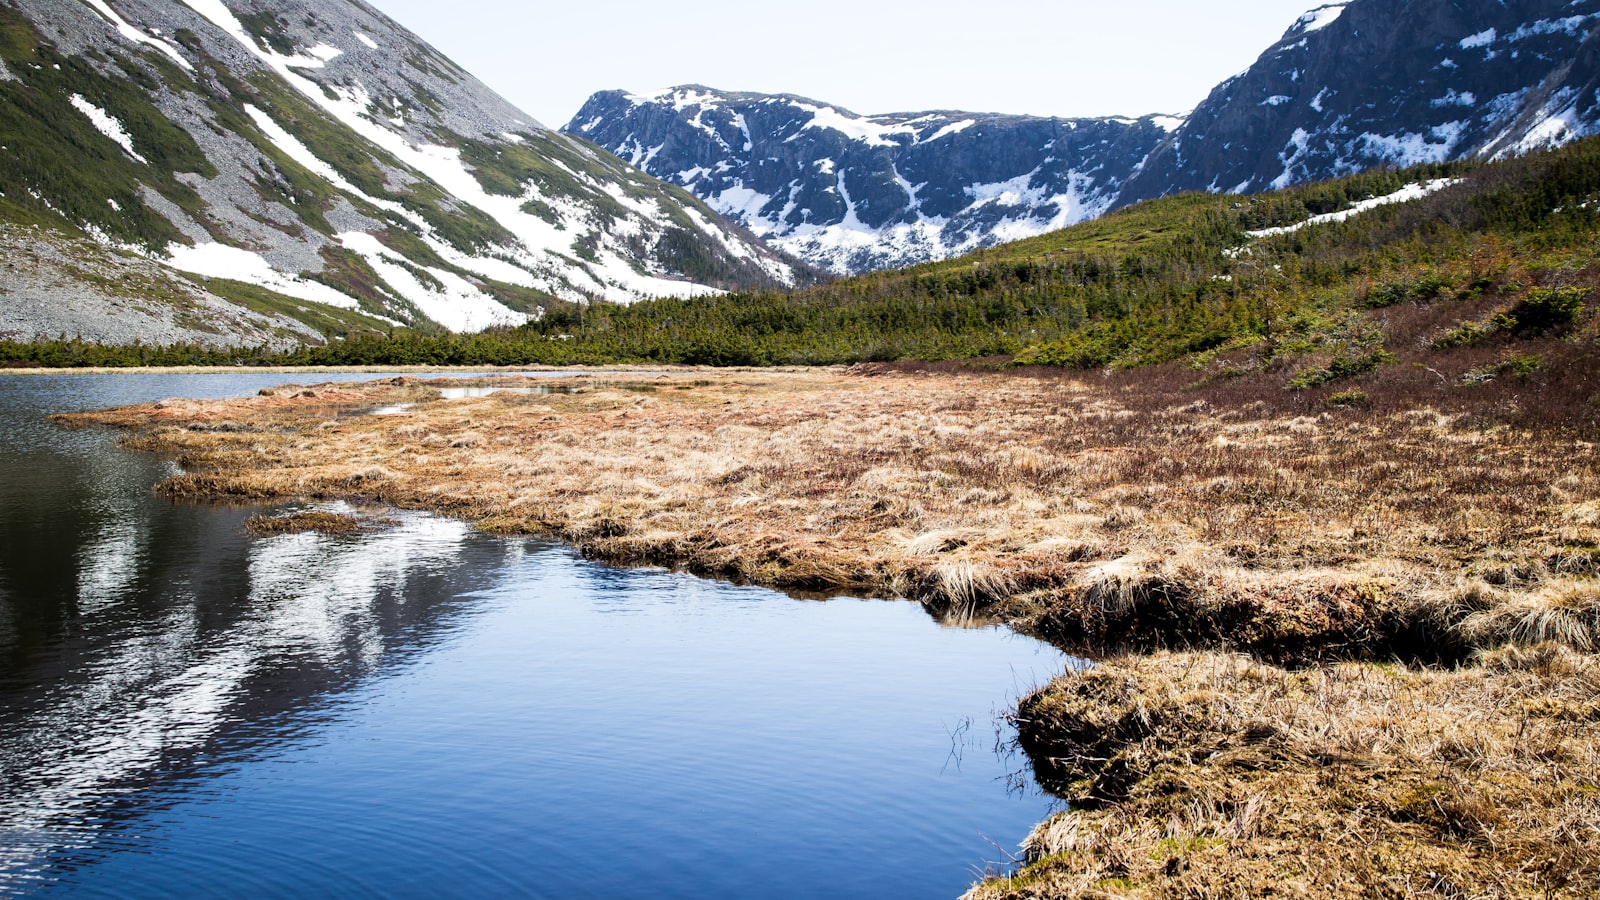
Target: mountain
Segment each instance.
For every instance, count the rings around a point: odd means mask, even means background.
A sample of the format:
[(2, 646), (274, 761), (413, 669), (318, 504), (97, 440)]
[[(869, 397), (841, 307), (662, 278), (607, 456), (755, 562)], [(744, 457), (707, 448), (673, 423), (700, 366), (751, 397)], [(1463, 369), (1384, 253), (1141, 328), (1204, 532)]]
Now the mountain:
[[(390, 337), (367, 335), (283, 354), (251, 349), (248, 362), (301, 365), (394, 365), (428, 361), (464, 365), (837, 365), (923, 361), (948, 371), (953, 360), (989, 369), (1019, 363), (1093, 371), (1097, 382), (1124, 370), (1169, 363), (1150, 385), (1174, 399), (1208, 382), (1254, 408), (1257, 400), (1314, 415), (1334, 384), (1389, 394), (1393, 411), (1493, 394), (1493, 419), (1519, 423), (1524, 415), (1577, 428), (1600, 422), (1600, 143), (1599, 136), (1490, 163), (1459, 162), (1384, 169), (1247, 196), (1193, 193), (1144, 201), (1066, 229), (911, 268), (867, 273), (801, 289), (562, 308), (528, 325), (484, 335), (405, 332)], [(151, 358), (139, 348), (0, 345), (0, 363), (134, 365)]]
[(555, 300), (615, 300), (792, 284), (807, 274), (688, 195), (531, 119), (397, 23), (357, 0), (0, 0), (0, 245), (8, 248), (0, 277), (0, 338), (65, 333), (103, 340), (297, 341), (328, 332), (407, 325), (469, 331), (526, 321)]
[(1379, 166), (1496, 157), (1567, 142), (1600, 131), (1600, 0), (1354, 0), (1309, 11), (1247, 70), (1219, 86), (1186, 117), (1147, 116), (1139, 119), (1052, 119), (950, 112), (860, 116), (814, 100), (685, 87), (643, 96), (611, 91), (595, 94), (564, 130), (586, 138), (666, 181), (681, 185), (777, 247), (837, 272), (859, 272), (939, 258), (1071, 225), (1140, 200), (1188, 191), (1245, 193), (1337, 177)]
[(1250, 192), (1333, 177), (1373, 167), (1503, 156), (1564, 143), (1600, 130), (1600, 0), (1354, 0), (1309, 11), (1246, 71), (1218, 86), (1126, 185), (1118, 205), (1187, 190)]
[(659, 178), (686, 188), (775, 247), (838, 273), (905, 266), (1064, 227), (1100, 215), (1112, 205), (1126, 180), (1180, 120), (1155, 115), (1139, 119), (1062, 119), (953, 112), (929, 112), (866, 116), (802, 97), (723, 92), (689, 85), (644, 96), (614, 90), (595, 94), (563, 130), (594, 142)]

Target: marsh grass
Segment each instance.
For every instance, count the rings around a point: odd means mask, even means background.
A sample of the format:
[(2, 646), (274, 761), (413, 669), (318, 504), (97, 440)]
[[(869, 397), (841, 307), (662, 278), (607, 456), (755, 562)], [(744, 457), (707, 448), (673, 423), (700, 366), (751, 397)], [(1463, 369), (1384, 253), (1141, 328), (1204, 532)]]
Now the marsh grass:
[(1595, 658), (1554, 642), (1485, 653), (1474, 667), (1448, 671), (1349, 663), (1291, 671), (1223, 652), (1163, 654), (1114, 660), (1059, 681), (1023, 700), (1016, 716), (1040, 776), (1074, 805), (1041, 824), (1025, 842), (1023, 868), (974, 888), (972, 898), (1131, 896), (1161, 898), (1236, 896), (1385, 897), (1589, 897), (1600, 882), (1600, 718), (1595, 713), (1600, 674)]
[[(1367, 402), (1330, 406), (1327, 387), (1291, 393), (1269, 377), (1242, 376), (1191, 387), (1193, 372), (1179, 367), (1079, 376), (862, 368), (573, 378), (570, 393), (438, 400), (441, 381), (295, 387), (244, 400), (162, 403), (60, 419), (130, 429), (129, 445), (180, 457), (187, 471), (160, 487), (175, 497), (368, 501), (459, 516), (495, 533), (552, 535), (606, 561), (659, 565), (795, 590), (915, 598), (953, 626), (997, 620), (1103, 661), (1022, 702), (1016, 725), (1044, 783), (1076, 804), (1029, 839), (1026, 868), (977, 887), (975, 896), (1593, 897), (1600, 816), (1600, 681), (1592, 654), (1600, 640), (1600, 493), (1589, 344), (1543, 345), (1534, 387), (1514, 376), (1463, 389), (1450, 372), (1398, 367), (1361, 386)], [(1465, 371), (1492, 363), (1501, 350), (1471, 346), (1451, 351), (1449, 364)], [(1402, 306), (1385, 307), (1423, 336), (1440, 320)], [(361, 415), (362, 411), (411, 403), (402, 415)]]
[[(1600, 463), (1584, 430), (1495, 419), (1498, 396), (1435, 386), (1398, 409), (1388, 386), (1360, 407), (1293, 402), (1279, 388), (1260, 400), (1233, 380), (1203, 394), (1164, 390), (1162, 369), (1134, 379), (767, 370), (716, 374), (587, 376), (571, 380), (568, 393), (440, 400), (436, 383), (409, 378), (374, 384), (296, 386), (234, 401), (173, 401), (64, 419), (131, 428), (130, 446), (179, 456), (187, 471), (159, 488), (177, 497), (342, 499), (432, 509), (475, 521), (488, 531), (556, 536), (601, 559), (670, 566), (779, 587), (910, 597), (951, 616), (999, 615), (1026, 631), (1087, 651), (1223, 647), (1282, 662), (1392, 657), (1457, 661), (1484, 647), (1555, 640), (1588, 651), (1600, 637), (1594, 575), (1600, 564)], [(412, 404), (400, 415), (361, 415), (366, 409)]]
[(254, 535), (265, 536), (286, 534), (315, 533), (330, 535), (351, 535), (360, 534), (388, 524), (393, 524), (393, 520), (381, 519), (365, 519), (351, 515), (319, 510), (309, 510), (276, 515), (259, 515), (250, 517), (246, 522), (246, 529)]

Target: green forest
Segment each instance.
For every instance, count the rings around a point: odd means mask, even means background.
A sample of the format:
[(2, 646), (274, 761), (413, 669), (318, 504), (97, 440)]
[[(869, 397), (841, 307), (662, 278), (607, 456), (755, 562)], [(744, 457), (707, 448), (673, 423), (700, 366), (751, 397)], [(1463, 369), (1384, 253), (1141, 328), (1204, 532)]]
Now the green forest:
[[(1436, 334), (1407, 336), (1407, 350), (1498, 346), (1521, 336), (1579, 334), (1590, 317), (1600, 234), (1600, 139), (1509, 160), (1379, 171), (1247, 197), (1189, 194), (1141, 203), (1076, 227), (937, 263), (844, 279), (797, 291), (741, 293), (694, 299), (550, 306), (534, 324), (476, 334), (415, 331), (329, 333), (326, 344), (278, 352), (260, 348), (104, 346), (73, 340), (0, 343), (0, 365), (75, 366), (218, 365), (476, 365), (681, 364), (760, 366), (968, 360), (984, 365), (1124, 369), (1186, 358), (1191, 368), (1216, 375), (1279, 364), (1290, 388), (1320, 387), (1393, 361), (1396, 336), (1377, 311), (1404, 306), (1438, 308)], [(1339, 221), (1260, 238), (1248, 232), (1291, 225), (1436, 178), (1452, 182), (1424, 199), (1378, 207)]]

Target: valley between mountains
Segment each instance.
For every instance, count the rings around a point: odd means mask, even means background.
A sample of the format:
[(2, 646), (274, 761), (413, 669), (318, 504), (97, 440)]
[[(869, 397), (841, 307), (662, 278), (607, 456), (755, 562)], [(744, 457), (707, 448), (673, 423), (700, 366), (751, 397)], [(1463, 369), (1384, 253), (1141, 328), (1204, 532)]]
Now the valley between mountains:
[[(616, 566), (656, 566), (818, 595), (915, 600), (951, 627), (1007, 626), (1086, 661), (1019, 699), (1003, 726), (1060, 809), (1035, 829), (1012, 864), (981, 874), (969, 898), (1586, 898), (1600, 886), (1600, 0), (1352, 0), (1307, 11), (1262, 56), (1191, 111), (1090, 119), (936, 111), (859, 115), (821, 100), (688, 85), (652, 92), (601, 90), (559, 131), (535, 122), (424, 41), (357, 0), (0, 0), (0, 366), (29, 371), (179, 367), (408, 367), (405, 375), (359, 384), (297, 383), (236, 400), (172, 400), (55, 417), (61, 427), (118, 429), (124, 445), (177, 461), (156, 492), (176, 502), (356, 504), (341, 510), (426, 509), (497, 535), (550, 537)], [(388, 527), (382, 513), (259, 514), (247, 526), (263, 542), (310, 532), (356, 541)], [(496, 377), (441, 381), (436, 369), (470, 365)]]

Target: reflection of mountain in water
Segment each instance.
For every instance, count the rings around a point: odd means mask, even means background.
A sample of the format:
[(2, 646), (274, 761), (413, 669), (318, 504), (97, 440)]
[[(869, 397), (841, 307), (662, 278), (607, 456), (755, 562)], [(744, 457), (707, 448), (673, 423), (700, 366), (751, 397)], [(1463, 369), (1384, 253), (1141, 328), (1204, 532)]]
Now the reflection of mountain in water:
[[(13, 622), (4, 645), (6, 677), (0, 699), (0, 824), (0, 889), (90, 849), (109, 825), (143, 810), (158, 794), (233, 758), (273, 752), (275, 733), (295, 729), (283, 714), (355, 685), (400, 654), (428, 645), (447, 629), (458, 597), (487, 584), (520, 544), (472, 538), (466, 525), (415, 515), (391, 531), (355, 539), (306, 534), (253, 541), (241, 526), (249, 510), (164, 506), (141, 491), (126, 511), (95, 510), (80, 520), (80, 540), (34, 541), (27, 561), (8, 551), (0, 561), (5, 587), (0, 606)], [(0, 515), (7, 548), (21, 523), (10, 512)]]
[(788, 602), (778, 594), (663, 572), (625, 571), (582, 563), (564, 548), (478, 536), (463, 524), (387, 511), (403, 521), (395, 530), (351, 538), (304, 535), (251, 539), (242, 524), (257, 509), (173, 505), (148, 490), (172, 463), (114, 449), (115, 434), (55, 429), (43, 414), (181, 396), (244, 396), (272, 383), (269, 376), (137, 376), (22, 379), (0, 375), (0, 895), (65, 892), (74, 896), (439, 894), (730, 898), (747, 896), (750, 883), (781, 884), (794, 896), (954, 896), (998, 844), (1020, 841), (1049, 803), (1007, 796), (1000, 780), (1014, 764), (969, 747), (964, 765), (951, 765), (951, 722), (971, 721), (1062, 663), (1053, 649), (999, 633), (932, 629), (914, 604)]

